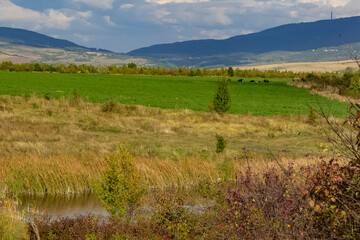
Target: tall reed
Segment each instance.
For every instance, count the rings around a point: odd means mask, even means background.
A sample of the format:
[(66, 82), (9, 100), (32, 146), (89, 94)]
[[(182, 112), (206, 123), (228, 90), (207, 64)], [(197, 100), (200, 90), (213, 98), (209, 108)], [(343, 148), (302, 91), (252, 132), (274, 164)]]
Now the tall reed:
[(17, 211), (17, 202), (6, 197), (4, 194), (0, 193), (0, 239), (3, 240), (20, 240), (20, 239), (24, 240), (29, 239), (27, 228), (25, 221), (24, 215)]

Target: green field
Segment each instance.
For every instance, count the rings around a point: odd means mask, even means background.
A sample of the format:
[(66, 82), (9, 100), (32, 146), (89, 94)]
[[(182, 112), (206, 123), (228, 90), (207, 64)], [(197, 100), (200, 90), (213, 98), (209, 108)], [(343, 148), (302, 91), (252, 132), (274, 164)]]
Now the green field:
[[(170, 109), (178, 108), (183, 109), (190, 109), (198, 111), (208, 111), (208, 105), (211, 104), (217, 87), (218, 78), (210, 77), (179, 77), (157, 76), (133, 76), (111, 75), (69, 74), (47, 73), (0, 72), (0, 95), (30, 95), (34, 93), (39, 97), (48, 96), (52, 98), (71, 97), (74, 90), (86, 101), (95, 102), (105, 102), (110, 100), (127, 104), (140, 105)], [(307, 114), (310, 106), (318, 109), (318, 102), (326, 109), (330, 108), (334, 116), (346, 116), (347, 104), (317, 96), (311, 95), (308, 90), (286, 85), (289, 79), (270, 79), (270, 83), (250, 83), (248, 78), (244, 83), (237, 83), (236, 79), (231, 80), (232, 107), (230, 113), (239, 114), (247, 114), (267, 116), (276, 115)]]

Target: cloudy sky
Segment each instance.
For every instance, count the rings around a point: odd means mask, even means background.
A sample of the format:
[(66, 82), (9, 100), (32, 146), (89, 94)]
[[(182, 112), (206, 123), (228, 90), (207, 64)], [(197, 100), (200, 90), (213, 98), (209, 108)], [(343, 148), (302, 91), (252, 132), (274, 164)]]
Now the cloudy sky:
[(330, 14), (333, 9), (336, 18), (360, 15), (360, 0), (0, 0), (0, 26), (22, 28), (35, 31), (52, 36), (69, 40), (81, 45), (92, 47), (103, 48), (118, 52), (126, 52), (137, 48), (160, 43), (209, 38), (220, 39), (241, 34), (245, 34), (288, 23), (306, 22), (330, 18)]

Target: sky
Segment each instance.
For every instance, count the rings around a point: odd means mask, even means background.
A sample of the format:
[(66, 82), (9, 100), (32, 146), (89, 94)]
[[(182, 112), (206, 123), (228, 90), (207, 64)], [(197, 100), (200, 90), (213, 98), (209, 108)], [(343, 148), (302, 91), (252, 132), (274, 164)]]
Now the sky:
[(223, 39), (237, 35), (246, 34), (289, 23), (309, 22), (318, 20), (329, 19), (333, 10), (335, 18), (347, 17), (360, 15), (360, 0), (0, 0), (0, 26), (8, 27), (21, 28), (34, 31), (54, 37), (68, 40), (87, 47), (101, 48), (124, 53), (138, 48), (157, 44), (199, 39)]

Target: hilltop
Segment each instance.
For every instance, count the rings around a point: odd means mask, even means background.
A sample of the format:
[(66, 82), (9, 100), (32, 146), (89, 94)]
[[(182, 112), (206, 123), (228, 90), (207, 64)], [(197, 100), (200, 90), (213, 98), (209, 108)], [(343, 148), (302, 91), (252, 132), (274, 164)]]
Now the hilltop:
[(174, 65), (161, 61), (145, 57), (135, 57), (124, 54), (118, 53), (103, 49), (91, 48), (79, 45), (67, 40), (59, 39), (35, 32), (22, 29), (4, 27), (0, 27), (0, 62), (5, 61), (11, 61), (15, 63), (40, 62), (41, 63), (70, 63), (81, 64), (104, 65), (121, 65), (133, 62), (138, 65), (147, 66), (158, 66), (172, 68)]
[(24, 45), (33, 47), (46, 48), (54, 48), (69, 49), (76, 48), (85, 49), (90, 51), (105, 52), (111, 52), (111, 51), (103, 49), (90, 48), (79, 45), (67, 40), (59, 39), (42, 34), (36, 32), (23, 29), (4, 27), (0, 27), (0, 42), (5, 42), (18, 45)]
[(160, 44), (134, 50), (127, 54), (137, 56), (146, 56), (168, 61), (179, 66), (184, 65), (198, 67), (215, 67), (235, 65), (243, 65), (255, 63), (308, 61), (321, 61), (344, 60), (349, 58), (347, 51), (342, 45), (347, 44), (355, 44), (360, 42), (360, 32), (355, 30), (360, 28), (360, 17), (351, 17), (332, 20), (324, 20), (313, 22), (288, 24), (264, 30), (260, 32), (236, 36), (222, 40), (214, 40), (210, 39), (202, 40), (196, 40), (164, 44)]

